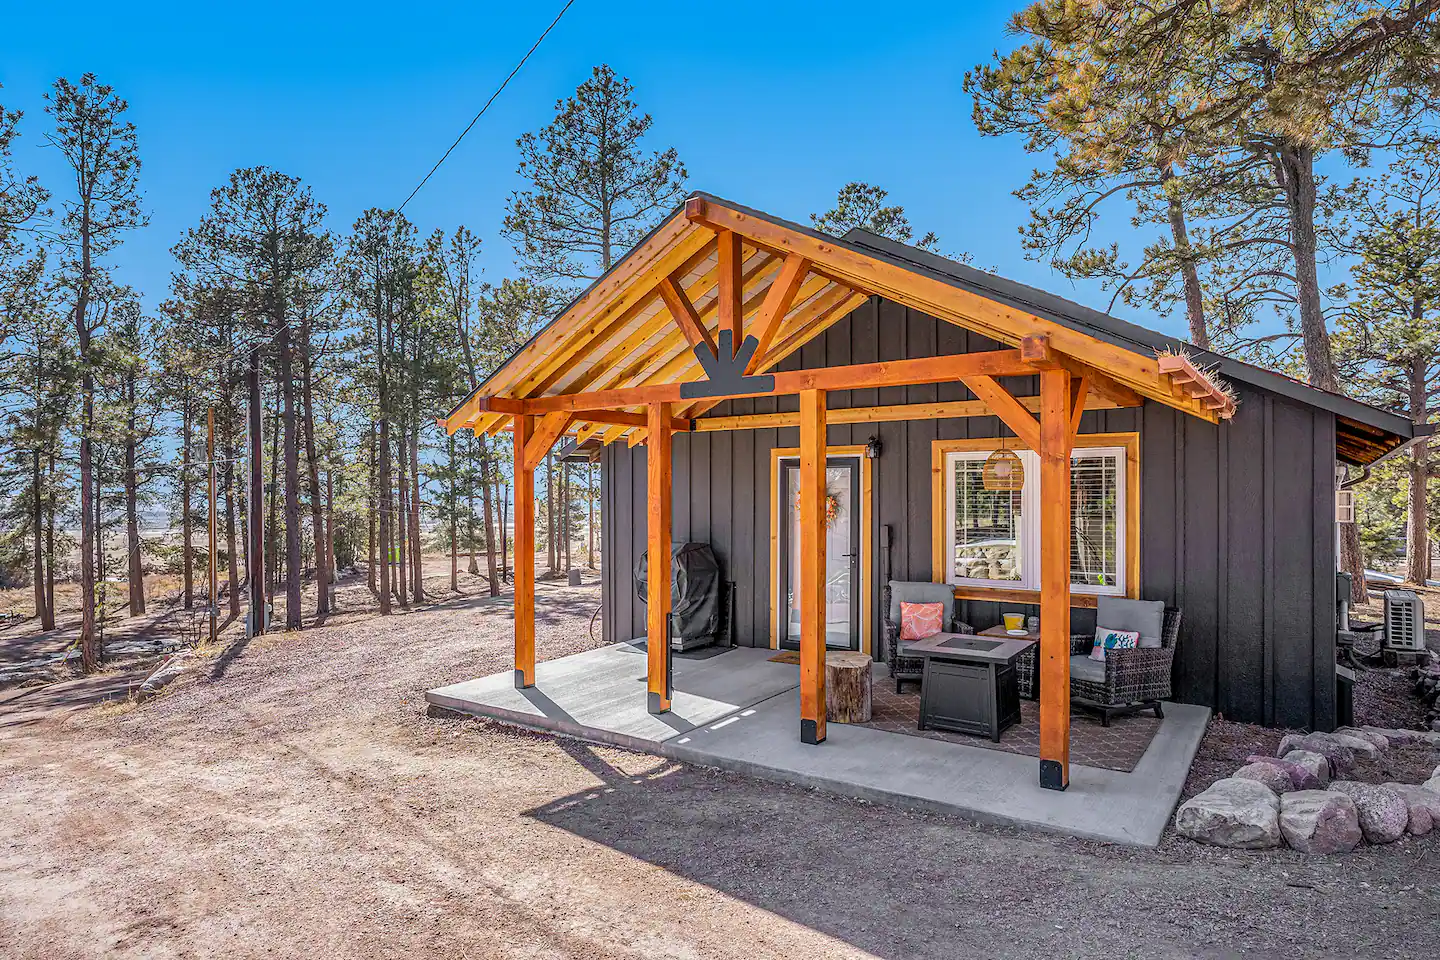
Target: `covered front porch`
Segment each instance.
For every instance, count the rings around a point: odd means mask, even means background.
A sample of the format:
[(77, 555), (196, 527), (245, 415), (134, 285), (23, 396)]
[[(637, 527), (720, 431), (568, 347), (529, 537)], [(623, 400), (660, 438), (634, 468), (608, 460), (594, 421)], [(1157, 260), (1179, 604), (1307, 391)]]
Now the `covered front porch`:
[[(425, 699), (435, 706), (776, 781), (794, 783), (857, 798), (1121, 844), (1152, 846), (1158, 842), (1179, 796), (1210, 714), (1206, 707), (1167, 703), (1164, 719), (1132, 771), (1126, 772), (1073, 763), (1066, 795), (1044, 789), (1035, 781), (1033, 757), (960, 742), (905, 735), (871, 727), (830, 722), (823, 751), (799, 742), (793, 732), (800, 705), (800, 668), (771, 660), (773, 651), (761, 648), (713, 648), (673, 657), (671, 709), (659, 715), (648, 712), (643, 695), (647, 676), (646, 641), (634, 640), (536, 664), (534, 685), (517, 689), (507, 672), (428, 691)], [(885, 683), (877, 668), (875, 682)]]
[[(1085, 599), (1071, 592), (1071, 457), (1084, 412), (1157, 402), (1214, 424), (1234, 411), (1230, 397), (1181, 356), (1156, 357), (1076, 330), (1042, 316), (1015, 310), (905, 264), (713, 198), (696, 195), (442, 421), (448, 431), (513, 432), (516, 556), (534, 555), (534, 470), (560, 436), (644, 445), (647, 498), (644, 521), (649, 557), (671, 555), (674, 438), (677, 434), (756, 429), (774, 417), (704, 417), (727, 399), (797, 397), (798, 411), (780, 414), (798, 426), (797, 610), (800, 659), (796, 686), (782, 695), (749, 692), (750, 705), (790, 703), (799, 722), (799, 748), (816, 754), (794, 769), (842, 762), (829, 740), (825, 696), (827, 459), (830, 393), (883, 392), (916, 385), (962, 384), (971, 398), (955, 403), (878, 404), (842, 415), (889, 420), (996, 416), (1020, 446), (1038, 454), (1039, 494), (1035, 589), (990, 591), (995, 599), (1037, 605), (1040, 614), (1038, 739), (1039, 785), (1057, 791), (1070, 786), (1070, 610)], [(775, 366), (872, 297), (882, 297), (975, 333), (1001, 348), (780, 371)], [(668, 649), (671, 566), (648, 564), (644, 697), (636, 687), (616, 687), (618, 716), (646, 711), (645, 729), (708, 730), (711, 719), (677, 717), (677, 686)], [(533, 569), (517, 564), (514, 689), (526, 704), (543, 699), (534, 652)], [(1018, 384), (1038, 384), (1038, 395), (1016, 394)], [(1034, 759), (985, 759), (984, 763), (1032, 764)]]

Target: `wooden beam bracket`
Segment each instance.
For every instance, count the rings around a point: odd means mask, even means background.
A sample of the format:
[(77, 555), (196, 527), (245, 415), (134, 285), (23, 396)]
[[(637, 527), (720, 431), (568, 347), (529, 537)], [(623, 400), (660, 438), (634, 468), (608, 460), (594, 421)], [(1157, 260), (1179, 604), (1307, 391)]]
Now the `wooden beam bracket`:
[(1041, 426), (1032, 413), (1012, 394), (990, 376), (973, 376), (961, 378), (966, 386), (980, 399), (1032, 450), (1039, 450)]

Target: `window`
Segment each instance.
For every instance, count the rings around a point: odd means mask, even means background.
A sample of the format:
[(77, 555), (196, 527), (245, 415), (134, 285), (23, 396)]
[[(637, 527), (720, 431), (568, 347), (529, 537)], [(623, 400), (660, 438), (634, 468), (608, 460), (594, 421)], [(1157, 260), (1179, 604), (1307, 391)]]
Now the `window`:
[[(937, 446), (964, 446), (943, 453), (943, 540), (937, 545), (946, 581), (959, 585), (1030, 590), (1039, 590), (1040, 523), (1039, 457), (1030, 450), (1016, 450), (1026, 474), (1022, 491), (996, 491), (984, 489), (982, 470), (994, 447), (970, 442), (941, 442)], [(1126, 557), (1131, 514), (1127, 512), (1126, 496), (1132, 457), (1127, 446), (1077, 446), (1071, 457), (1071, 582), (1073, 592), (1123, 595), (1126, 590)]]

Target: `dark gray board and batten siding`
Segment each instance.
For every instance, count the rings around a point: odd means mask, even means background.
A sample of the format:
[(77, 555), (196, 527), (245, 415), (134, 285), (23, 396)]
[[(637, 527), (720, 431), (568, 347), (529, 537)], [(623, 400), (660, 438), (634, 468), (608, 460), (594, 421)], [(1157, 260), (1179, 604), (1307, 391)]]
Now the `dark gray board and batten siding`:
[[(1330, 729), (1334, 723), (1334, 414), (1238, 383), (1239, 405), (1236, 418), (1218, 427), (1151, 401), (1140, 408), (1086, 412), (1081, 432), (1140, 432), (1141, 461), (1141, 595), (1184, 610), (1174, 681), (1177, 700), (1209, 706), (1231, 719), (1283, 727)], [(771, 450), (798, 446), (798, 427), (675, 435), (672, 537), (711, 543), (736, 591), (738, 643), (769, 645)], [(930, 441), (998, 436), (1002, 427), (994, 417), (833, 425), (828, 428), (829, 445), (858, 445), (878, 436), (883, 452), (873, 463), (872, 544), (881, 553), (880, 526), (891, 527), (890, 577), (926, 581), (932, 577)], [(873, 298), (781, 364), (783, 370), (996, 349), (996, 342), (889, 301)], [(633, 592), (632, 571), (646, 544), (647, 485), (645, 447), (607, 446), (602, 453), (604, 630), (608, 641), (644, 635), (646, 611)], [(946, 384), (833, 392), (828, 401), (833, 408), (971, 399), (963, 384)], [(798, 397), (727, 400), (712, 415), (734, 415), (798, 410)], [(1001, 604), (968, 601), (961, 612), (977, 629), (998, 622)], [(882, 561), (876, 557), (871, 608), (878, 620)], [(1018, 394), (1037, 393), (1035, 378), (1018, 378), (1006, 384)], [(1074, 631), (1093, 629), (1093, 611), (1075, 610)]]

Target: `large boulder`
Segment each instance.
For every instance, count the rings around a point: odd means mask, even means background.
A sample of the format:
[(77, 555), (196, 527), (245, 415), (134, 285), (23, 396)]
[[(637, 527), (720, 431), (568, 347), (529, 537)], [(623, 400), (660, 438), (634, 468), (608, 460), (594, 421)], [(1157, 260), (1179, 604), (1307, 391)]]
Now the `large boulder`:
[(1353, 781), (1336, 781), (1330, 785), (1330, 790), (1347, 794), (1354, 800), (1359, 812), (1359, 821), (1365, 840), (1373, 844), (1389, 843), (1399, 839), (1405, 832), (1409, 823), (1409, 807), (1404, 797), (1396, 791), (1387, 787)]
[(1318, 790), (1302, 790), (1288, 793), (1280, 798), (1279, 826), (1284, 839), (1293, 848), (1306, 854), (1323, 855), (1350, 852), (1362, 841), (1362, 834), (1357, 807), (1352, 798), (1343, 793)]
[(1292, 734), (1284, 736), (1277, 750), (1277, 756), (1284, 758), (1297, 749), (1321, 754), (1329, 760), (1332, 776), (1341, 776), (1353, 770), (1355, 762), (1354, 751), (1340, 742), (1337, 738), (1327, 733), (1317, 732), (1306, 734)]
[(1437, 768), (1434, 774), (1422, 785), (1428, 789), (1440, 794), (1440, 767)]
[(1411, 835), (1420, 836), (1427, 834), (1440, 822), (1440, 794), (1421, 786), (1391, 782), (1382, 785), (1397, 792), (1405, 799), (1409, 812), (1407, 830)]
[(1357, 758), (1372, 761), (1380, 759), (1382, 753), (1380, 748), (1369, 739), (1361, 736), (1337, 731), (1331, 735), (1340, 745), (1350, 750)]
[[(1323, 789), (1328, 782), (1328, 760), (1317, 754), (1311, 754), (1317, 762), (1311, 766), (1318, 767), (1319, 775), (1310, 767), (1294, 762), (1292, 758), (1304, 752), (1296, 751), (1285, 759), (1258, 755), (1251, 755), (1246, 758), (1247, 764), (1266, 764), (1284, 770), (1292, 783), (1290, 789), (1301, 790)], [(1277, 793), (1284, 792), (1277, 789)]]
[(1182, 804), (1176, 814), (1176, 830), (1182, 835), (1197, 841), (1227, 848), (1256, 849), (1275, 847), (1281, 843), (1279, 823), (1280, 800), (1272, 790), (1257, 780), (1233, 777), (1219, 780), (1206, 790)]
[(1317, 786), (1311, 786), (1309, 781), (1303, 784), (1296, 782), (1300, 789), (1323, 789), (1329, 784), (1331, 777), (1331, 768), (1330, 761), (1322, 754), (1306, 750), (1292, 750), (1283, 758), (1283, 762), (1291, 764), (1300, 768), (1306, 772)]
[(1378, 731), (1351, 727), (1342, 727), (1333, 732), (1367, 740), (1380, 750), (1385, 751), (1390, 748), (1390, 738)]
[(1236, 770), (1231, 776), (1237, 778), (1253, 780), (1264, 784), (1277, 794), (1284, 794), (1296, 789), (1290, 773), (1281, 766), (1262, 762), (1251, 762)]

